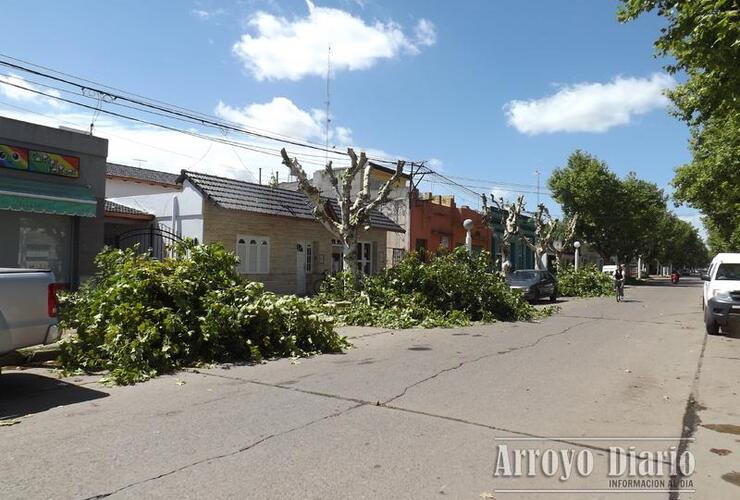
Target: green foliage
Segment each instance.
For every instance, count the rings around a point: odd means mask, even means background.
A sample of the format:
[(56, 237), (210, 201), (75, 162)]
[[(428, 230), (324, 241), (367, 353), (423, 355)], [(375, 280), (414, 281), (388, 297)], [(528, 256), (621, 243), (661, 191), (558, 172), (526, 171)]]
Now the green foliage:
[(562, 207), (564, 214), (569, 218), (579, 214), (575, 232), (577, 236), (588, 242), (605, 258), (617, 253), (620, 245), (620, 220), (614, 216), (622, 211), (623, 207), (620, 201), (621, 185), (617, 176), (610, 171), (606, 163), (585, 152), (577, 150), (568, 158), (567, 165), (554, 171), (548, 182), (554, 198)]
[(647, 260), (656, 258), (664, 262), (672, 262), (676, 265), (699, 266), (707, 261), (706, 249), (694, 227), (678, 218), (668, 210), (666, 194), (656, 184), (640, 179), (631, 171), (623, 180), (611, 172), (605, 163), (584, 152), (577, 151), (570, 156), (567, 166), (555, 170), (550, 180), (550, 187), (556, 200), (562, 204), (564, 213), (569, 216), (579, 215), (576, 234), (594, 247), (605, 260), (615, 255), (623, 262), (629, 262), (640, 256)]
[(665, 67), (671, 73), (685, 71), (688, 76), (687, 82), (678, 86), (669, 93), (681, 118), (691, 123), (700, 123), (729, 109), (737, 109), (737, 98), (740, 91), (740, 73), (737, 68), (740, 57), (740, 11), (736, 0), (623, 0), (618, 15), (621, 22), (631, 21), (644, 13), (656, 10), (658, 15), (668, 22), (655, 43), (657, 54), (672, 57), (672, 62)]
[(94, 371), (110, 370), (110, 381), (124, 384), (142, 381), (158, 374), (170, 372), (182, 366), (224, 361), (257, 361), (264, 357), (308, 355), (312, 353), (340, 351), (347, 343), (333, 331), (333, 319), (313, 310), (310, 301), (293, 296), (279, 296), (265, 291), (261, 283), (244, 283), (236, 272), (236, 256), (218, 244), (202, 245), (187, 242), (175, 246), (174, 257), (156, 260), (131, 250), (104, 250), (96, 259), (98, 271), (94, 278), (83, 284), (77, 292), (65, 295), (60, 299), (60, 323), (63, 328), (76, 330), (76, 334), (62, 341), (61, 358), (66, 371)]
[(463, 247), (437, 256), (428, 255), (424, 258), (412, 251), (397, 265), (376, 275), (362, 277), (358, 288), (353, 287), (349, 277), (340, 275), (327, 279), (321, 292), (316, 299), (342, 323), (350, 325), (368, 325), (392, 328), (431, 327), (448, 327), (466, 325), (473, 321), (518, 320), (530, 320), (540, 315), (535, 308), (525, 301), (520, 293), (512, 291), (501, 276), (491, 271), (489, 255), (484, 252), (470, 258)]
[(558, 283), (558, 290), (561, 296), (580, 297), (595, 297), (608, 295), (613, 293), (613, 279), (607, 274), (600, 272), (594, 265), (581, 266), (577, 271), (572, 267), (566, 267), (560, 270), (557, 275)]
[(690, 223), (680, 219), (671, 213), (662, 219), (655, 227), (656, 252), (654, 256), (662, 262), (670, 262), (675, 267), (682, 268), (686, 267), (692, 268), (705, 266), (710, 260), (706, 245), (701, 239), (696, 228)]
[(672, 62), (665, 67), (670, 73), (684, 71), (687, 76), (686, 82), (678, 85), (667, 93), (676, 106), (675, 114), (691, 126), (691, 140), (692, 162), (677, 169), (673, 183), (676, 188), (675, 198), (678, 203), (687, 203), (702, 211), (709, 236), (709, 242), (713, 252), (740, 250), (740, 73), (738, 62), (740, 58), (740, 14), (737, 0), (623, 0), (618, 19), (624, 22), (632, 20), (647, 12), (654, 11), (668, 22), (655, 43), (657, 54), (671, 57)]
[(713, 118), (707, 121), (704, 126), (693, 130), (690, 145), (692, 153), (692, 163), (677, 168), (673, 183), (676, 188), (674, 198), (680, 202), (685, 202), (702, 211), (706, 217), (705, 221), (710, 237), (710, 244), (715, 253), (722, 251), (740, 251), (740, 112), (735, 112), (719, 118)]

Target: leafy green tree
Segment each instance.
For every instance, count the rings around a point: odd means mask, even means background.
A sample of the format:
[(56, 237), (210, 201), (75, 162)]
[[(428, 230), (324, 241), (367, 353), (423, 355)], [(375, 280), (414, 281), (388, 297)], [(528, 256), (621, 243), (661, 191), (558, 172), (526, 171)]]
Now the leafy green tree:
[(645, 257), (651, 256), (656, 248), (658, 235), (656, 228), (656, 222), (667, 216), (667, 197), (661, 189), (654, 183), (639, 179), (634, 172), (630, 172), (626, 178), (621, 181), (621, 213), (619, 233), (620, 237), (617, 253), (621, 262), (628, 262), (641, 255)]
[(737, 110), (737, 98), (740, 91), (740, 73), (737, 68), (740, 56), (740, 9), (736, 0), (623, 0), (617, 18), (622, 22), (630, 21), (647, 12), (655, 11), (669, 23), (661, 31), (661, 36), (655, 41), (656, 55), (669, 56), (674, 60), (665, 67), (669, 73), (686, 72), (688, 80), (668, 93), (677, 108), (676, 113), (684, 120), (693, 124), (702, 123), (719, 114)]
[(677, 169), (674, 181), (676, 201), (690, 204), (703, 212), (713, 251), (740, 249), (740, 6), (737, 0), (623, 0), (617, 17), (623, 22), (632, 20), (647, 12), (654, 11), (668, 22), (655, 43), (657, 55), (672, 57), (672, 62), (665, 67), (670, 73), (685, 72), (687, 80), (667, 93), (675, 105), (674, 113), (692, 127), (691, 149), (693, 154), (692, 162)]
[(673, 182), (676, 189), (674, 196), (676, 201), (689, 203), (706, 215), (705, 225), (711, 237), (710, 245), (715, 252), (732, 250), (740, 251), (740, 113), (734, 113), (728, 120), (712, 118), (700, 129), (692, 130), (691, 148), (693, 156), (692, 162), (677, 169)]
[(608, 167), (604, 161), (578, 149), (568, 158), (567, 165), (554, 171), (549, 180), (548, 185), (555, 199), (562, 207), (564, 215), (568, 218), (578, 217), (575, 230), (576, 235), (584, 239), (606, 260), (619, 252), (622, 248), (620, 231), (622, 230), (623, 223), (619, 215), (625, 208), (622, 203), (622, 187), (619, 179)]
[(674, 267), (683, 268), (692, 268), (705, 266), (710, 259), (706, 245), (701, 239), (696, 228), (690, 223), (680, 219), (672, 213), (667, 213), (663, 219), (656, 226), (656, 232), (658, 236), (658, 243), (654, 257), (664, 263), (672, 263)]

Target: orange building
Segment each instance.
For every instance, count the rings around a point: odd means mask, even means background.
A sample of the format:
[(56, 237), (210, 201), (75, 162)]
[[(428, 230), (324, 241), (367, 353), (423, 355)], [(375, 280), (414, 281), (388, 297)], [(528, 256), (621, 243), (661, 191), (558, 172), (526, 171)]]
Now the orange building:
[(475, 223), (472, 231), (473, 249), (491, 251), (491, 229), (484, 223), (482, 215), (466, 206), (457, 207), (453, 196), (432, 195), (431, 193), (422, 193), (412, 198), (411, 203), (409, 250), (423, 250), (434, 251), (441, 247), (446, 248), (452, 248), (465, 245), (466, 233), (463, 227), (463, 220), (470, 219)]

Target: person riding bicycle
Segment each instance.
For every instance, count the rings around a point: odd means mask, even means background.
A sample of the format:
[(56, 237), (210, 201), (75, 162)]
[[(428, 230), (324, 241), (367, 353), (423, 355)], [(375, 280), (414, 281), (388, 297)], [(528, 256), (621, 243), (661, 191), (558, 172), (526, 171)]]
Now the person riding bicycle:
[(625, 274), (624, 265), (620, 265), (615, 271), (613, 275), (615, 289), (617, 296), (617, 300), (621, 300), (624, 295), (624, 291)]

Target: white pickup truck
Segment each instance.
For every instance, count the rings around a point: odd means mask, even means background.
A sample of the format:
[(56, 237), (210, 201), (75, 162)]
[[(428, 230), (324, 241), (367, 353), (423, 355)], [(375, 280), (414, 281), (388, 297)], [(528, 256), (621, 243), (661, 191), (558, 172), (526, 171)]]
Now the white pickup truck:
[(57, 290), (63, 285), (55, 283), (53, 273), (47, 270), (4, 268), (0, 268), (0, 355), (22, 348), (55, 342), (59, 336), (57, 325)]

